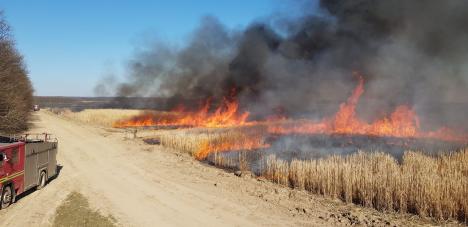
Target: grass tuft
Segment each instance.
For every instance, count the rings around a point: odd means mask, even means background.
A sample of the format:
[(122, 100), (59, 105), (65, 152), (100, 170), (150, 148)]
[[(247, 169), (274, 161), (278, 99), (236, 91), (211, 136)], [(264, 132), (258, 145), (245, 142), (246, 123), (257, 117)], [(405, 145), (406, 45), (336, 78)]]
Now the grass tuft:
[(57, 209), (56, 215), (54, 221), (53, 226), (60, 227), (64, 226), (71, 227), (93, 226), (94, 227), (112, 227), (116, 226), (116, 220), (111, 216), (106, 217), (106, 216), (101, 215), (98, 211), (92, 210), (89, 206), (88, 200), (81, 194), (77, 192), (71, 192), (68, 196), (64, 202)]

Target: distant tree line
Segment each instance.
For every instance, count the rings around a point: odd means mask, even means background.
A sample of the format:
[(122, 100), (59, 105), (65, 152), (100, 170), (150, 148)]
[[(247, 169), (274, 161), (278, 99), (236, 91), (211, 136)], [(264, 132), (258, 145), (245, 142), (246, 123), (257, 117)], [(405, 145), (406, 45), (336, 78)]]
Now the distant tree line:
[(22, 57), (16, 49), (14, 40), (11, 34), (11, 29), (9, 25), (6, 21), (3, 12), (0, 10), (0, 134), (6, 134), (19, 133), (27, 130), (31, 111), (33, 103), (33, 89), (30, 81), (28, 77), (28, 73)]

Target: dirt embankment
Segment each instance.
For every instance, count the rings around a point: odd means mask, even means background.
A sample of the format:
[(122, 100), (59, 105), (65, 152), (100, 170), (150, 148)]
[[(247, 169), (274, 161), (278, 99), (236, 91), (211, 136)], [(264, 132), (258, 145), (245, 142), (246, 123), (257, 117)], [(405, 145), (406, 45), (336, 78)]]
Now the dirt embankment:
[(105, 216), (115, 217), (118, 225), (127, 226), (204, 226), (223, 225), (240, 226), (331, 226), (351, 224), (385, 226), (432, 225), (437, 223), (411, 216), (381, 213), (373, 210), (345, 204), (301, 191), (294, 190), (243, 174), (241, 176), (197, 162), (189, 155), (157, 146), (147, 145), (138, 140), (125, 140), (121, 131), (85, 125), (63, 119), (41, 110), (38, 117), (34, 131), (39, 132), (49, 131), (59, 138), (58, 163), (63, 166), (58, 177), (42, 190), (30, 193), (8, 209), (0, 211), (0, 226), (49, 226), (53, 224), (57, 209), (72, 191), (81, 192), (89, 201), (90, 207)]

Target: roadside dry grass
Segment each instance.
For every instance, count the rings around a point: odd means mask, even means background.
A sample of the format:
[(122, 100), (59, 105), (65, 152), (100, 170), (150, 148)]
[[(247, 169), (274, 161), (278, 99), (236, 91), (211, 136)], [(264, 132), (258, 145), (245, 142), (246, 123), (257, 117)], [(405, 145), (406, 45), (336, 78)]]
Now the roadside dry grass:
[(89, 124), (97, 125), (107, 127), (111, 127), (113, 123), (121, 119), (124, 119), (136, 116), (142, 113), (144, 111), (140, 110), (114, 109), (86, 109), (78, 112), (74, 112), (69, 109), (50, 109), (51, 112), (62, 117), (81, 122)]
[(92, 209), (89, 206), (88, 200), (81, 194), (77, 192), (72, 192), (66, 199), (63, 204), (58, 207), (57, 210), (53, 225), (55, 227), (65, 227), (63, 226), (72, 227), (92, 226), (95, 227), (112, 227), (116, 226), (116, 220), (111, 216), (106, 217), (100, 214), (99, 212)]
[[(132, 120), (140, 124), (144, 122), (145, 120), (155, 118), (166, 118), (171, 117), (176, 115), (176, 113), (163, 111), (136, 110), (134, 109), (87, 109), (79, 111), (73, 111), (67, 108), (54, 108), (47, 110), (55, 114), (68, 119), (88, 124), (97, 125), (105, 127), (126, 127), (131, 127), (125, 123), (129, 120)], [(150, 116), (147, 119), (146, 116)]]

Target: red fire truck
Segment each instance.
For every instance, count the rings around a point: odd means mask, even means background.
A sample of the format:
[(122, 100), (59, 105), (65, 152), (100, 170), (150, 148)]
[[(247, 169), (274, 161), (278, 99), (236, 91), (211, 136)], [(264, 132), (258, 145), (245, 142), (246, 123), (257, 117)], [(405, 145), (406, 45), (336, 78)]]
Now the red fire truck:
[(51, 177), (54, 177), (57, 173), (57, 166), (56, 157), (58, 144), (56, 139), (51, 139), (49, 134), (39, 134), (37, 135), (27, 135), (19, 137), (8, 137), (0, 136), (0, 187), (1, 191), (0, 204), (0, 209), (4, 209), (14, 202), (17, 196), (26, 191), (35, 187), (39, 189), (43, 188)]

